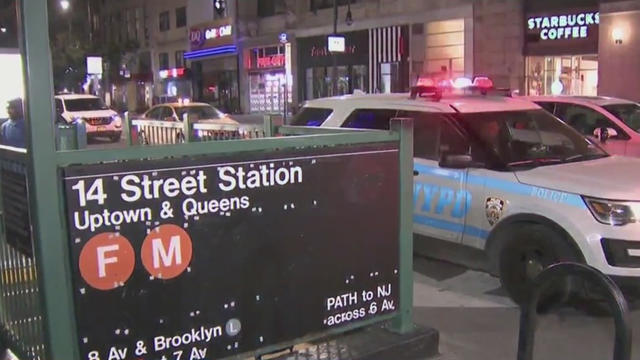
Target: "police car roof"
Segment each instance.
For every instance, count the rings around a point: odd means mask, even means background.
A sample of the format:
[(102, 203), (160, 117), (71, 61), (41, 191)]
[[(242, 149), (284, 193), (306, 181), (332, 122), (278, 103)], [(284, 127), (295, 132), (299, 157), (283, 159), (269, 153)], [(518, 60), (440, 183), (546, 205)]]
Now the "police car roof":
[(599, 106), (603, 106), (617, 104), (634, 104), (634, 102), (627, 100), (619, 98), (610, 97), (602, 96), (582, 96), (560, 95), (553, 96), (527, 96), (523, 98), (533, 101), (553, 101), (573, 103), (582, 104), (590, 104)]
[(452, 113), (456, 112), (465, 113), (491, 112), (541, 109), (538, 105), (523, 99), (500, 96), (474, 94), (470, 95), (451, 95), (445, 94), (439, 101), (427, 97), (423, 98), (410, 99), (408, 92), (391, 94), (349, 95), (311, 100), (307, 101), (305, 106), (329, 108), (336, 108), (342, 105), (352, 107), (387, 109), (398, 109), (447, 113)]

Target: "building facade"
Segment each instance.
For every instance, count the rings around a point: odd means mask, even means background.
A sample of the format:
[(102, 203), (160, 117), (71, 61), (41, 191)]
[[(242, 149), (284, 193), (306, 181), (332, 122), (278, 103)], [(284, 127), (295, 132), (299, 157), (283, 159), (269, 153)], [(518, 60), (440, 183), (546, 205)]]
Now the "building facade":
[[(122, 29), (133, 26), (144, 40), (134, 52), (139, 64), (149, 64), (127, 72), (132, 75), (143, 73), (142, 68), (150, 68), (146, 85), (155, 101), (184, 97), (207, 102), (228, 113), (277, 113), (290, 112), (306, 100), (355, 92), (380, 93), (407, 91), (421, 75), (442, 78), (489, 76), (497, 87), (516, 90), (523, 94), (613, 95), (637, 100), (640, 96), (638, 81), (628, 81), (640, 75), (637, 53), (640, 42), (633, 33), (639, 24), (640, 0), (393, 0), (338, 0), (337, 33), (344, 37), (344, 50), (338, 54), (328, 50), (327, 36), (334, 33), (333, 0), (133, 0), (106, 15), (107, 25), (114, 12), (133, 19), (128, 25), (109, 30), (111, 39), (123, 38)], [(140, 29), (137, 24), (139, 10), (143, 24)]]
[(146, 0), (151, 37), (150, 46), (150, 53), (153, 77), (153, 103), (169, 101), (174, 101), (180, 98), (189, 98), (193, 97), (190, 72), (186, 70), (184, 55), (188, 48), (185, 40), (188, 36), (187, 0), (156, 0), (152, 1)]
[(143, 0), (133, 0), (129, 1), (90, 1), (91, 32), (92, 42), (102, 45), (104, 71), (102, 78), (104, 89), (104, 96), (107, 103), (116, 109), (140, 112), (149, 107), (152, 103), (153, 89), (153, 77), (151, 61), (151, 35), (149, 27), (149, 8), (147, 2)]

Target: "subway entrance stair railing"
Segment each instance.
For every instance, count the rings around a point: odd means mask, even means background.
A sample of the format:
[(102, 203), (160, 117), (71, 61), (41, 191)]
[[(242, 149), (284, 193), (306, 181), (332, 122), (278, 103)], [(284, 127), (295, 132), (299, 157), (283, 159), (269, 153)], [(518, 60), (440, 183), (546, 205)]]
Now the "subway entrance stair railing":
[[(385, 323), (394, 344), (405, 347), (409, 336), (413, 347), (427, 356), (437, 351), (437, 331), (417, 332), (412, 320), (412, 121), (395, 119), (391, 131), (294, 129), (269, 122), (257, 137), (219, 135), (220, 129), (188, 127), (183, 140), (174, 136), (155, 137), (177, 143), (148, 146), (133, 144), (122, 149), (82, 150), (81, 132), (60, 128), (60, 137), (55, 138), (53, 120), (52, 85), (46, 0), (19, 2), (25, 70), (28, 144), (27, 150), (0, 148), (0, 208), (3, 218), (0, 245), (0, 343), (23, 360), (184, 359), (254, 357), (299, 343)], [(203, 141), (193, 141), (193, 130), (207, 133)]]
[[(410, 214), (411, 209), (412, 129), (411, 120), (395, 119), (391, 131), (334, 130), (280, 126), (269, 116), (261, 138), (148, 146), (135, 145), (117, 150), (70, 150), (51, 153), (50, 161), (55, 161), (56, 186), (48, 182), (57, 202), (46, 207), (61, 209), (44, 217), (32, 206), (41, 200), (30, 186), (30, 152), (0, 149), (2, 205), (5, 226), (1, 246), (3, 343), (23, 359), (76, 359), (129, 358), (125, 355), (137, 350), (152, 357), (192, 351), (198, 356), (254, 355), (368, 326), (373, 328), (343, 341), (353, 354), (390, 353), (424, 357), (437, 352), (437, 331), (415, 328), (411, 322), (412, 282), (412, 244)], [(239, 273), (225, 275), (243, 290), (223, 281), (206, 281), (218, 261), (218, 270), (247, 267), (226, 246), (206, 242), (210, 233), (242, 243), (252, 267), (271, 275), (254, 283)], [(179, 300), (141, 307), (164, 293), (179, 290), (192, 300), (207, 295), (207, 302)], [(350, 215), (365, 212), (389, 219), (378, 226), (357, 226)], [(291, 253), (301, 241), (294, 236), (309, 238), (319, 256), (331, 262), (298, 260), (313, 255), (303, 248)], [(369, 254), (356, 254), (374, 234), (386, 234), (383, 247)], [(298, 293), (286, 290), (278, 279), (287, 275), (295, 289), (328, 280), (327, 284)], [(197, 312), (216, 313), (227, 321), (216, 325), (220, 319), (198, 318)], [(249, 286), (257, 294), (253, 305), (241, 295)], [(237, 342), (238, 330), (255, 336), (255, 341)], [(67, 313), (71, 317), (52, 323), (52, 314)], [(282, 335), (276, 323), (290, 324), (291, 330)], [(331, 223), (344, 230), (327, 232), (323, 223)], [(272, 227), (285, 229), (282, 235), (293, 243), (268, 230)], [(301, 313), (292, 313), (290, 302), (317, 306), (297, 305)], [(208, 297), (207, 288), (215, 288), (219, 299)], [(264, 240), (274, 248), (255, 251)], [(338, 245), (348, 238), (355, 243), (345, 249)], [(174, 221), (174, 214), (162, 215), (170, 210), (180, 212), (180, 220)], [(206, 184), (218, 176), (218, 189)], [(323, 211), (318, 202), (337, 205)], [(220, 253), (218, 258), (198, 256), (210, 252)], [(291, 266), (299, 268), (296, 276), (285, 270)], [(44, 292), (51, 280), (59, 286)], [(61, 326), (71, 330), (67, 335), (58, 333)], [(127, 298), (126, 293), (151, 294)], [(327, 175), (336, 180), (327, 185)], [(37, 229), (46, 225), (46, 234)], [(74, 144), (69, 139), (57, 143)], [(58, 340), (67, 345), (60, 350)], [(300, 316), (311, 319), (300, 323)]]

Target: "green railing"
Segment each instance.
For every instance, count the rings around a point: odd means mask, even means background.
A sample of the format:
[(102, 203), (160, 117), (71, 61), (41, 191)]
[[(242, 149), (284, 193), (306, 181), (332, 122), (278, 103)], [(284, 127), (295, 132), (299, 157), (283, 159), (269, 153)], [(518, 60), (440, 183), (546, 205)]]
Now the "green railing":
[[(413, 138), (411, 121), (398, 119), (394, 120), (390, 131), (367, 131), (340, 129), (296, 128), (282, 126), (269, 117), (265, 124), (263, 138), (219, 141), (193, 141), (191, 127), (185, 134), (184, 142), (170, 145), (142, 146), (133, 144), (124, 148), (105, 150), (72, 150), (82, 143), (76, 133), (74, 142), (56, 138), (53, 117), (51, 63), (46, 0), (19, 1), (19, 15), (23, 33), (21, 44), (25, 60), (26, 104), (28, 139), (29, 146), (27, 152), (10, 150), (0, 152), (0, 162), (4, 164), (3, 173), (16, 180), (14, 175), (23, 173), (28, 195), (20, 200), (28, 204), (28, 221), (30, 225), (31, 254), (9, 236), (5, 227), (0, 241), (2, 274), (0, 313), (2, 344), (24, 359), (81, 360), (74, 302), (73, 273), (77, 271), (72, 266), (61, 170), (70, 165), (91, 165), (105, 163), (124, 163), (131, 160), (147, 160), (192, 157), (216, 154), (239, 154), (249, 152), (262, 152), (266, 155), (286, 150), (292, 151), (360, 144), (385, 145), (398, 149), (399, 195), (399, 230), (398, 239), (399, 257), (399, 307), (391, 313), (319, 333), (309, 334), (282, 344), (272, 344), (254, 351), (255, 356), (297, 343), (391, 319), (392, 330), (403, 333), (412, 331), (412, 257), (413, 249), (411, 216), (412, 210), (412, 160)], [(3, 208), (20, 203), (18, 197), (2, 197)], [(13, 184), (0, 190), (19, 194), (21, 190)]]
[(23, 359), (43, 359), (45, 352), (44, 344), (45, 340), (42, 326), (43, 314), (41, 307), (41, 296), (38, 278), (31, 230), (27, 184), (27, 155), (25, 151), (8, 148), (0, 148), (0, 206), (2, 233), (0, 237), (0, 320), (3, 324), (2, 335), (6, 344), (12, 344), (11, 349)]

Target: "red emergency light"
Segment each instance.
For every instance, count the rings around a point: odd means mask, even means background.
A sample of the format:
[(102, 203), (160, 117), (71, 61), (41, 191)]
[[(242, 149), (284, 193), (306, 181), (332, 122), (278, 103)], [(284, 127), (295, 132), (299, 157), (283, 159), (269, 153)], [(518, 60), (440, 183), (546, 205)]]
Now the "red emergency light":
[(477, 89), (481, 94), (486, 95), (488, 91), (494, 87), (494, 85), (491, 79), (485, 76), (476, 76), (473, 81), (469, 78), (463, 77), (452, 79), (444, 79), (437, 81), (430, 77), (419, 77), (415, 87), (412, 91), (411, 96), (413, 98), (426, 95), (436, 99), (440, 99), (443, 93), (452, 93), (458, 90), (468, 90), (472, 91)]

